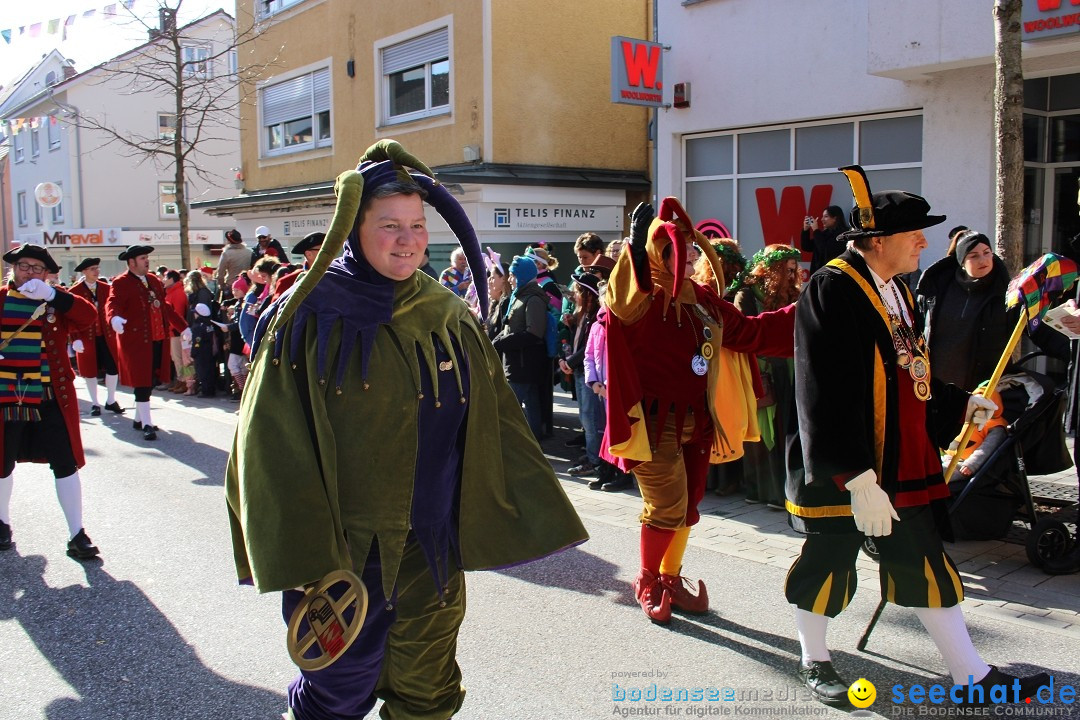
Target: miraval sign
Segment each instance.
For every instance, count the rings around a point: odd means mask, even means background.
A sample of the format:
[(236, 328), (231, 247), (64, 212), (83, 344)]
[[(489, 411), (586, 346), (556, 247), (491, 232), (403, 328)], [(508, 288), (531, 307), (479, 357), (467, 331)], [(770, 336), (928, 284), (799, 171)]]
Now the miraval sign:
[(612, 102), (617, 103), (659, 107), (663, 106), (662, 58), (663, 46), (658, 43), (615, 35), (611, 41), (611, 66), (612, 70), (611, 91)]
[(1022, 10), (1022, 39), (1028, 41), (1080, 32), (1080, 0), (1024, 0)]

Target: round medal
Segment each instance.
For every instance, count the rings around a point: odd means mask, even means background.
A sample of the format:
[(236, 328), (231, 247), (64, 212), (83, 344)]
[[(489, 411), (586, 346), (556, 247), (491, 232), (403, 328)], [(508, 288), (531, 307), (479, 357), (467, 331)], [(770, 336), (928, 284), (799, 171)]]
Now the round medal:
[(691, 366), (694, 373), (699, 376), (702, 376), (706, 374), (708, 370), (708, 361), (701, 354), (695, 354), (692, 359)]
[(153, 307), (157, 308), (161, 307), (161, 301), (156, 299), (153, 302)]
[(897, 363), (899, 367), (903, 369), (907, 369), (911, 362), (909, 353), (904, 352), (899, 352), (897, 355)]
[(54, 310), (50, 307), (46, 314), (46, 321), (51, 324), (55, 324), (56, 320), (56, 315)]
[(707, 361), (712, 359), (714, 352), (712, 345), (708, 342), (703, 343), (700, 349), (700, 355)]
[(929, 383), (921, 380), (914, 383), (914, 392), (917, 398), (922, 401), (926, 401), (930, 399), (931, 396)]
[(922, 358), (916, 358), (913, 362), (911, 368), (911, 373), (914, 379), (918, 381), (923, 381), (927, 379), (929, 369), (926, 360)]

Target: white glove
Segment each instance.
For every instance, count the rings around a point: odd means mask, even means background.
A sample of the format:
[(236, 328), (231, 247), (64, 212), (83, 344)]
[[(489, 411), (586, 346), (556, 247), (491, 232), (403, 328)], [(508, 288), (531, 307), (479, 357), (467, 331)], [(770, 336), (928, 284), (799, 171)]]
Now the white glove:
[(124, 330), (124, 326), (127, 321), (125, 318), (118, 316), (114, 316), (111, 321), (111, 325), (113, 329), (116, 334), (123, 334)]
[(84, 352), (84, 345), (81, 339), (75, 339), (71, 344), (72, 348), (76, 353), (80, 353)]
[(196, 304), (194, 309), (196, 314), (203, 317), (209, 317), (211, 313), (210, 308), (204, 303), (200, 303), (202, 302)]
[(190, 328), (186, 328), (182, 332), (180, 336), (183, 343), (187, 343), (190, 344), (192, 339), (192, 333)]
[(982, 430), (985, 425), (991, 419), (998, 408), (997, 404), (991, 400), (980, 395), (970, 395), (965, 412), (965, 420), (973, 423), (977, 429)]
[(37, 278), (32, 278), (18, 288), (18, 292), (27, 297), (34, 300), (51, 301), (55, 298), (56, 290), (47, 283)]
[(883, 537), (891, 534), (892, 519), (900, 520), (890, 501), (887, 493), (878, 485), (875, 470), (867, 470), (847, 482), (845, 486), (851, 493), (851, 507), (857, 529), (869, 537)]

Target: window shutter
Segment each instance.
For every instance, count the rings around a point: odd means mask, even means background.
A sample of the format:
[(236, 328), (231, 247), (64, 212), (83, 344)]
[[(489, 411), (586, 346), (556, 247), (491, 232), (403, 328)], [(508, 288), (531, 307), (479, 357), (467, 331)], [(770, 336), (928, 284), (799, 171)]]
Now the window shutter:
[(432, 61), (448, 58), (449, 54), (449, 39), (447, 27), (384, 49), (382, 53), (382, 74), (388, 75), (419, 66)]
[(263, 126), (271, 125), (300, 118), (312, 116), (312, 76), (308, 74), (303, 76), (267, 87), (263, 91)]
[(330, 73), (328, 67), (314, 72), (313, 77), (314, 107), (314, 113), (331, 110), (330, 82)]

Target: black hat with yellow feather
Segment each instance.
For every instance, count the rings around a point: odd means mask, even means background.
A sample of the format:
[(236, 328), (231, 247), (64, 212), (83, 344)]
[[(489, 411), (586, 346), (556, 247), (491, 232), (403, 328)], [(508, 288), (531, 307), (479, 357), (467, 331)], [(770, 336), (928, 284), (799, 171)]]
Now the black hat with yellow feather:
[(850, 215), (852, 229), (838, 236), (839, 241), (853, 240), (868, 237), (878, 237), (924, 229), (946, 221), (946, 215), (929, 215), (930, 205), (923, 197), (906, 191), (894, 190), (872, 193), (865, 173), (861, 166), (852, 165), (838, 168), (845, 175), (850, 183), (855, 203)]

